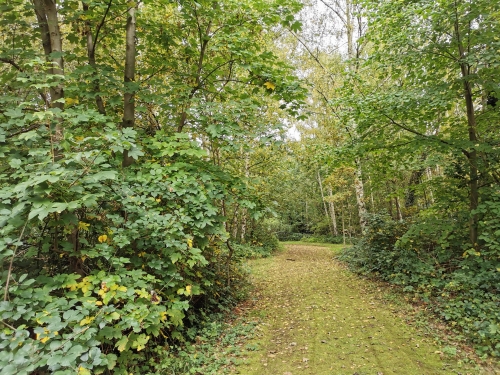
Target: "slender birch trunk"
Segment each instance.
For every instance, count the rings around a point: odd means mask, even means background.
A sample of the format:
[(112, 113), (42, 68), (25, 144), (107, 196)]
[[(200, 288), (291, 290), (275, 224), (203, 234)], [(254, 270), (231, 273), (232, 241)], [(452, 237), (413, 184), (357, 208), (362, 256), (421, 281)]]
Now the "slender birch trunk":
[(403, 217), (399, 201), (399, 199), (396, 195), (395, 197), (395, 204), (397, 212), (397, 219), (401, 222), (403, 221)]
[(332, 189), (330, 186), (328, 189), (330, 198), (329, 203), (330, 212), (333, 228), (333, 232), (334, 236), (338, 236), (337, 223), (335, 208), (333, 200), (333, 196)]
[(343, 244), (346, 245), (346, 241), (345, 224), (344, 210), (344, 206), (343, 203), (341, 208), (342, 222), (342, 228), (343, 240)]
[[(241, 243), (244, 243), (247, 229), (247, 220), (248, 212), (247, 208), (243, 208), (245, 209), (242, 209), (241, 224), (241, 230), (240, 237)], [(249, 153), (245, 151), (244, 158), (245, 162), (244, 167), (244, 173), (247, 181), (248, 181), (249, 175), (249, 161), (250, 163), (249, 157)]]
[(326, 218), (327, 218), (329, 225), (330, 231), (332, 234), (332, 236), (334, 232), (333, 231), (332, 226), (330, 222), (330, 217), (328, 212), (328, 208), (325, 199), (324, 194), (321, 177), (319, 170), (317, 172), (317, 176), (319, 185), (324, 208)]
[[(432, 188), (430, 186), (429, 188), (429, 197), (430, 205), (432, 205), (434, 204), (434, 200)], [(432, 174), (431, 169), (432, 168), (428, 167), (426, 169), (427, 180), (430, 181), (432, 178)]]
[(361, 164), (358, 158), (356, 161), (356, 166), (354, 180), (354, 184), (358, 209), (361, 232), (364, 233), (366, 228), (366, 218), (367, 212), (364, 200), (364, 187), (362, 179), (362, 175)]

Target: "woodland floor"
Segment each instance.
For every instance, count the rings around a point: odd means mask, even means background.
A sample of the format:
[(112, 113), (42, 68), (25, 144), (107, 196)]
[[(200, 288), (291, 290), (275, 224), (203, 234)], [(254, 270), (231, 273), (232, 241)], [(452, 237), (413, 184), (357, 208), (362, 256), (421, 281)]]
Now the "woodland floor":
[(494, 370), (485, 371), (443, 353), (443, 348), (435, 344), (436, 336), (427, 330), (418, 329), (406, 323), (403, 309), (398, 301), (391, 300), (380, 287), (351, 273), (334, 258), (336, 248), (297, 244), (287, 244), (285, 251), (271, 258), (253, 260), (250, 265), (256, 289), (252, 294), (252, 305), (244, 315), (257, 319), (260, 323), (256, 328), (254, 338), (245, 343), (245, 357), (232, 373), (248, 375), (294, 375), (303, 374), (320, 375), (324, 374), (341, 375), (380, 375), (487, 374), (495, 374)]

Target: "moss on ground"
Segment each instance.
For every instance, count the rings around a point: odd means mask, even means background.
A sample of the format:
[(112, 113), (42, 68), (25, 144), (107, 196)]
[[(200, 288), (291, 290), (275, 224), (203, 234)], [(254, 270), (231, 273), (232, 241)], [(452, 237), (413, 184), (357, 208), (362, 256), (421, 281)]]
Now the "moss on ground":
[(464, 369), (455, 359), (446, 357), (434, 343), (432, 337), (406, 324), (402, 318), (397, 316), (396, 307), (376, 294), (377, 289), (367, 281), (358, 278), (333, 259), (332, 251), (342, 246), (319, 247), (312, 244), (286, 244), (286, 251), (272, 258), (253, 260), (251, 264), (254, 281), (257, 287), (254, 297), (255, 303), (249, 314), (259, 318), (261, 323), (257, 328), (255, 338), (245, 345), (247, 355), (243, 363), (236, 367), (234, 372), (247, 375), (272, 375), (321, 374), (348, 375), (381, 374), (386, 375), (481, 374), (479, 370)]

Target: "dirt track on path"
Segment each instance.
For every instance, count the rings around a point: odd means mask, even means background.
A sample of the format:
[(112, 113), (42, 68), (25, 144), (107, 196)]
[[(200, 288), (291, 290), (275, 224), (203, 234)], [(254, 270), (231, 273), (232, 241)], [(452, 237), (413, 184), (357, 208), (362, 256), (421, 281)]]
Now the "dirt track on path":
[(255, 260), (251, 262), (252, 273), (257, 290), (254, 296), (255, 304), (250, 314), (257, 316), (261, 321), (255, 338), (246, 346), (255, 349), (246, 359), (246, 363), (237, 367), (236, 373), (248, 375), (292, 375), (303, 374), (320, 375), (324, 374), (345, 375), (388, 375), (479, 374), (480, 372), (459, 367), (456, 361), (444, 357), (431, 338), (409, 326), (396, 313), (397, 308), (386, 299), (380, 298), (377, 287), (351, 273), (335, 260), (333, 251), (325, 247), (287, 244), (286, 251), (272, 258)]

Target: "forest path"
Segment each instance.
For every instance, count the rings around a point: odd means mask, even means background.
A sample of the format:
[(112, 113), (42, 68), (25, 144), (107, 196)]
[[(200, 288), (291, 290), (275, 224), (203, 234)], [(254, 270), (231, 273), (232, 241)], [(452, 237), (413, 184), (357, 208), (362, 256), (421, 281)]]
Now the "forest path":
[(346, 270), (334, 257), (334, 251), (330, 248), (311, 245), (287, 244), (285, 251), (271, 258), (253, 260), (250, 265), (257, 291), (253, 292), (254, 304), (249, 314), (260, 318), (263, 322), (257, 328), (256, 337), (245, 345), (248, 355), (244, 364), (236, 366), (236, 373), (247, 375), (294, 375), (303, 374), (320, 375), (324, 374), (341, 375), (389, 375), (478, 374), (479, 372), (458, 367), (456, 361), (441, 358), (439, 349), (430, 337), (408, 325), (397, 314), (397, 308), (376, 294), (381, 294), (377, 287)]

